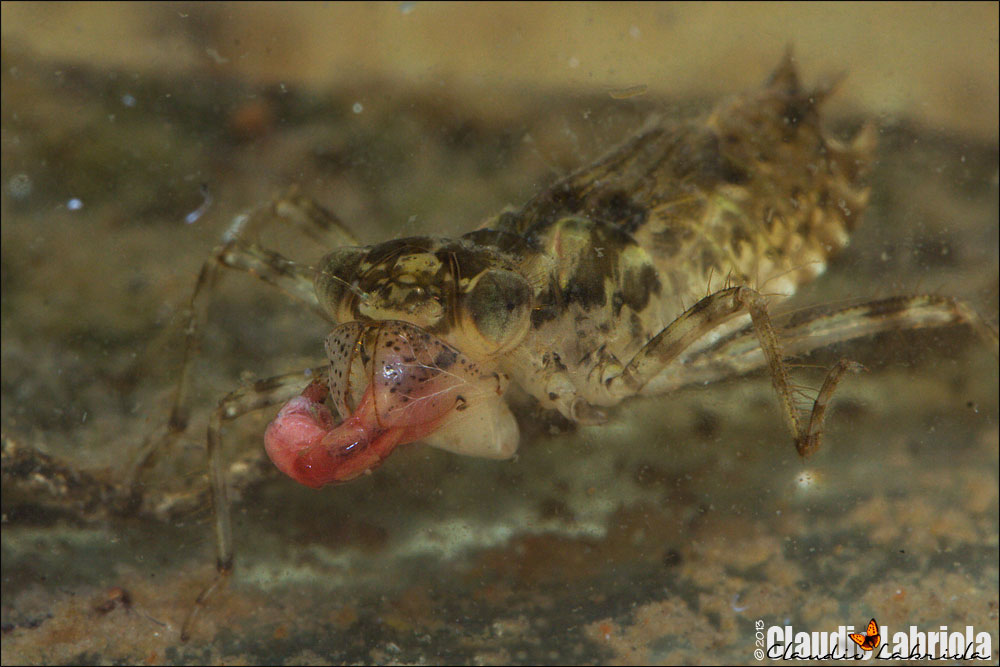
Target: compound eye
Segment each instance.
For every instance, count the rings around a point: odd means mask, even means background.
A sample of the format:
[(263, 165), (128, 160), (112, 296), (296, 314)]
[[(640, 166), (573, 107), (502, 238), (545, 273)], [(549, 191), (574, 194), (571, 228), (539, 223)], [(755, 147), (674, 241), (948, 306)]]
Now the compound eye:
[(491, 352), (499, 352), (517, 343), (527, 330), (530, 320), (530, 314), (533, 303), (533, 292), (529, 283), (519, 274), (509, 270), (493, 269), (485, 272), (479, 277), (464, 299), (465, 310), (475, 330)]
[(319, 263), (315, 280), (315, 290), (321, 306), (336, 320), (340, 308), (353, 297), (356, 289), (352, 290), (351, 277), (359, 275), (359, 267), (366, 255), (366, 249), (357, 247), (341, 247), (326, 255)]

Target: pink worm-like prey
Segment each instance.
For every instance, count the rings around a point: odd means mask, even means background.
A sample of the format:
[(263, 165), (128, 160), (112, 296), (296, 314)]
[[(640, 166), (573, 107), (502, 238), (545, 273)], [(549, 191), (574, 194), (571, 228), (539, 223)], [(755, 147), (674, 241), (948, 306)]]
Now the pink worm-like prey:
[(273, 463), (283, 472), (303, 485), (318, 488), (330, 483), (348, 481), (380, 465), (398, 445), (418, 440), (435, 430), (453, 406), (431, 401), (426, 403), (426, 409), (391, 411), (388, 416), (406, 417), (409, 423), (392, 423), (376, 414), (375, 385), (369, 385), (354, 413), (339, 424), (335, 424), (331, 412), (323, 403), (328, 390), (320, 380), (308, 386), (301, 395), (288, 402), (268, 427), (265, 436), (265, 448)]

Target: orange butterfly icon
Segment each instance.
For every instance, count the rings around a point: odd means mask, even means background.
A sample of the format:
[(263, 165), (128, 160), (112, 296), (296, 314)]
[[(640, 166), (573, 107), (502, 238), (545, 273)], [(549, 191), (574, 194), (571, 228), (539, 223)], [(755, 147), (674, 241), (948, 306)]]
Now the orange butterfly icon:
[(879, 626), (873, 617), (868, 624), (866, 634), (851, 633), (847, 636), (865, 651), (871, 651), (879, 645), (880, 641)]

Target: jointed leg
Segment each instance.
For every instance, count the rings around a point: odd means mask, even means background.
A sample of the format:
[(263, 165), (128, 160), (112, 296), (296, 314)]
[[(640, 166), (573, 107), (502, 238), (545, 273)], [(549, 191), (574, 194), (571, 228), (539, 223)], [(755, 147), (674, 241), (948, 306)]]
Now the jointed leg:
[[(999, 356), (997, 331), (967, 304), (953, 298), (930, 295), (894, 297), (837, 308), (826, 306), (816, 307), (778, 318), (776, 322), (781, 344), (787, 356), (797, 356), (838, 343), (887, 331), (961, 325), (970, 326), (974, 332), (990, 346), (995, 356)], [(654, 381), (656, 391), (668, 392), (689, 385), (710, 383), (728, 377), (741, 375), (764, 367), (765, 360), (752, 328), (748, 326), (689, 356), (676, 372), (657, 377)]]
[[(839, 308), (819, 307), (800, 312), (777, 322), (775, 341), (780, 339), (780, 346), (763, 344), (757, 323), (762, 319), (759, 313), (753, 323), (703, 349), (698, 350), (653, 379), (642, 390), (648, 393), (665, 393), (685, 386), (706, 384), (769, 366), (779, 396), (790, 396), (790, 392), (783, 392), (777, 386), (788, 382), (779, 375), (785, 366), (767, 351), (776, 349), (787, 356), (794, 356), (837, 343), (885, 331), (956, 325), (968, 325), (993, 348), (994, 355), (998, 355), (998, 339), (996, 330), (964, 302), (950, 298), (927, 295), (896, 297)], [(793, 427), (798, 452), (807, 457), (819, 448), (822, 438), (822, 428), (827, 405), (836, 387), (846, 372), (856, 372), (864, 368), (854, 362), (841, 361), (831, 369), (815, 401), (807, 428)], [(698, 304), (678, 319), (694, 317)], [(773, 372), (777, 364), (780, 373)], [(773, 338), (764, 332), (765, 339)], [(798, 422), (795, 416), (789, 423)]]
[(861, 364), (848, 360), (841, 360), (831, 368), (814, 402), (807, 431), (796, 443), (798, 453), (804, 458), (812, 455), (821, 445), (826, 412), (828, 405), (837, 386), (845, 373), (850, 372), (856, 373), (866, 370)]
[(794, 401), (786, 367), (783, 361), (784, 354), (778, 342), (778, 336), (767, 313), (765, 299), (754, 291), (749, 297), (748, 303), (753, 329), (760, 348), (770, 370), (773, 386), (781, 402), (786, 423), (795, 438), (795, 446), (800, 456), (807, 457), (818, 449), (821, 442), (827, 406), (837, 386), (847, 371), (858, 372), (865, 369), (860, 364), (844, 359), (830, 369), (819, 393), (813, 404), (808, 424), (804, 430), (799, 419), (799, 411)]
[(220, 401), (209, 422), (207, 440), (207, 450), (215, 525), (217, 575), (211, 584), (201, 592), (192, 611), (184, 622), (181, 637), (183, 641), (187, 639), (196, 616), (232, 571), (233, 559), (230, 511), (224, 462), (221, 455), (223, 422), (232, 420), (256, 410), (287, 401), (299, 394), (313, 381), (325, 382), (326, 366), (266, 379), (233, 391)]
[(735, 287), (722, 290), (704, 298), (692, 306), (646, 344), (623, 369), (618, 370), (609, 377), (601, 378), (611, 396), (623, 398), (640, 393), (647, 384), (675, 359), (707, 333), (739, 314), (745, 312), (744, 300), (738, 294), (745, 288)]
[[(798, 354), (840, 341), (888, 330), (968, 323), (997, 350), (997, 333), (975, 311), (960, 301), (933, 296), (899, 297), (835, 310), (819, 309), (797, 317), (780, 329), (780, 340), (767, 312), (764, 297), (749, 288), (738, 287), (719, 291), (699, 301), (648, 343), (619, 374), (606, 378), (605, 385), (612, 395), (623, 397), (636, 393), (661, 393), (684, 385), (713, 381), (766, 366), (770, 369), (773, 384), (782, 406), (782, 412), (801, 456), (808, 456), (820, 447), (827, 404), (845, 372), (861, 370), (860, 364), (843, 361), (830, 370), (814, 406), (807, 426), (803, 429), (783, 359), (786, 354)], [(751, 315), (751, 325), (710, 346), (691, 355), (674, 372), (663, 372), (703, 336), (742, 312)]]
[(772, 383), (782, 407), (782, 413), (800, 451), (810, 431), (802, 428), (778, 339), (767, 312), (765, 299), (756, 291), (746, 287), (734, 287), (719, 291), (704, 298), (686, 311), (644, 346), (618, 375), (605, 379), (605, 385), (611, 394), (623, 397), (641, 392), (646, 385), (693, 344), (707, 334), (739, 314), (749, 314), (757, 343), (771, 370)]
[(769, 367), (773, 386), (781, 403), (783, 417), (795, 440), (796, 447), (801, 455), (804, 441), (808, 435), (803, 429), (799, 419), (799, 412), (794, 400), (787, 369), (783, 361), (784, 354), (779, 346), (778, 338), (767, 312), (765, 299), (758, 293), (746, 289), (744, 302), (751, 315), (751, 321), (757, 340)]
[(302, 195), (297, 187), (293, 187), (273, 203), (274, 215), (299, 226), (303, 232), (323, 247), (331, 249), (342, 246), (355, 246), (359, 244), (351, 230), (332, 212), (324, 208), (308, 197)]
[(142, 501), (140, 480), (143, 473), (152, 463), (156, 455), (170, 447), (186, 429), (190, 413), (189, 396), (192, 364), (199, 348), (201, 333), (214, 290), (220, 278), (222, 268), (242, 270), (284, 291), (309, 306), (322, 317), (327, 317), (320, 307), (313, 288), (313, 271), (311, 267), (295, 263), (246, 239), (256, 234), (256, 228), (277, 218), (286, 220), (300, 227), (311, 237), (321, 242), (355, 243), (354, 237), (333, 214), (293, 190), (272, 204), (269, 211), (258, 210), (249, 215), (240, 215), (234, 221), (203, 266), (185, 313), (185, 346), (182, 364), (168, 422), (148, 437), (137, 453), (127, 475), (125, 487), (128, 491), (125, 501), (126, 510), (135, 510)]

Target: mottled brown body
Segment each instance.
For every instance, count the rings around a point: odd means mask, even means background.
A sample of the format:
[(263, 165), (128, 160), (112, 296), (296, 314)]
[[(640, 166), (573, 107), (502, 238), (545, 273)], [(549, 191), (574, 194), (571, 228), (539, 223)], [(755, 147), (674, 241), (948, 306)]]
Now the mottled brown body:
[[(324, 262), (317, 280), (318, 295), (335, 321), (399, 319), (419, 325), (468, 355), (494, 365), (546, 406), (578, 421), (599, 421), (602, 417), (593, 406), (614, 404), (641, 389), (677, 383), (668, 377), (646, 378), (623, 389), (611, 387), (611, 381), (655, 336), (697, 302), (720, 286), (747, 286), (770, 295), (788, 295), (823, 271), (828, 258), (845, 245), (869, 198), (863, 178), (874, 144), (872, 128), (865, 128), (848, 148), (822, 134), (817, 106), (830, 90), (803, 91), (790, 58), (785, 59), (762, 90), (723, 103), (708, 118), (686, 123), (660, 123), (644, 131), (602, 159), (554, 184), (519, 209), (506, 211), (459, 240), (403, 238), (366, 249), (337, 250)], [(499, 322), (501, 342), (476, 336), (477, 309), (495, 314), (509, 311), (509, 321)], [(501, 271), (500, 289), (477, 294), (479, 277)], [(657, 375), (682, 372), (684, 364), (674, 364)], [(696, 353), (702, 345), (692, 344), (684, 355)]]

